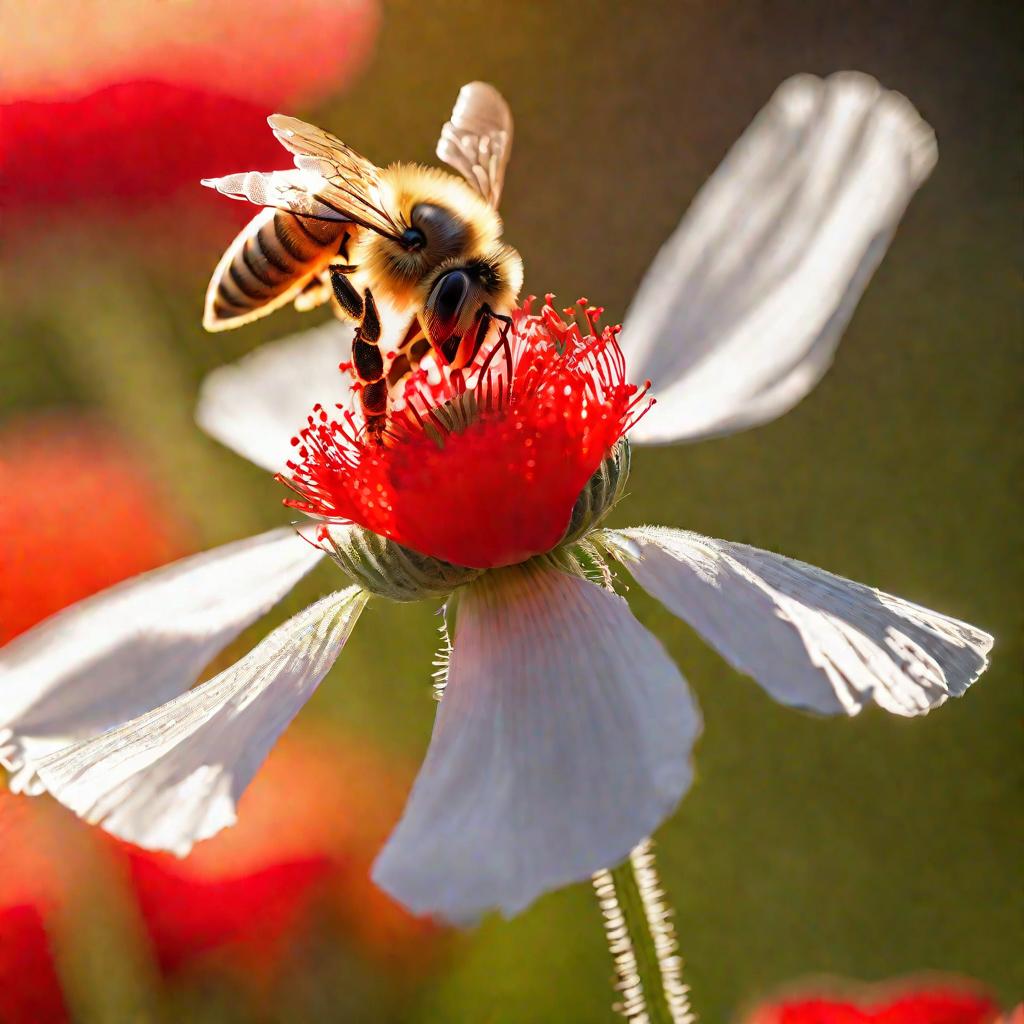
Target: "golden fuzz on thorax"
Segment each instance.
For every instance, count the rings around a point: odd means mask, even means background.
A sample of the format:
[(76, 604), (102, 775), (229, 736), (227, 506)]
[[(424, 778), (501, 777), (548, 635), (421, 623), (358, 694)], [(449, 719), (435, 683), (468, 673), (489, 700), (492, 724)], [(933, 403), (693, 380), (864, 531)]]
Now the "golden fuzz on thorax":
[(474, 248), (485, 248), (501, 238), (503, 227), (499, 213), (464, 181), (441, 169), (412, 163), (395, 163), (382, 170), (382, 178), (392, 191), (393, 210), (408, 224), (413, 205), (425, 202), (434, 203), (456, 213), (470, 227)]
[[(463, 181), (439, 169), (408, 163), (396, 163), (382, 170), (382, 183), (386, 190), (386, 204), (391, 215), (404, 226), (416, 226), (414, 210), (426, 204), (439, 208), (450, 216), (453, 231), (447, 249), (435, 233), (428, 231), (428, 242), (424, 249), (412, 253), (392, 239), (366, 231), (362, 231), (352, 253), (353, 262), (360, 266), (366, 277), (373, 282), (379, 297), (400, 307), (421, 307), (438, 271), (450, 261), (495, 258), (501, 255), (502, 220), (497, 212)], [(514, 283), (513, 293), (517, 293), (521, 280)]]

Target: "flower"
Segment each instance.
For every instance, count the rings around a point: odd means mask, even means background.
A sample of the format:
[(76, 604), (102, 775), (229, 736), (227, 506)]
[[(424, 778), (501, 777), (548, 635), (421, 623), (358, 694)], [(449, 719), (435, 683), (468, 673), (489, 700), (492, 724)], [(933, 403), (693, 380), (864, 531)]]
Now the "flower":
[(191, 550), (187, 528), (171, 510), (168, 498), (152, 478), (147, 466), (115, 433), (81, 417), (51, 415), (37, 421), (17, 420), (4, 425), (0, 432), (0, 547), (5, 553), (0, 569), (0, 643), (5, 643), (63, 607), (129, 577), (163, 564)]
[[(409, 972), (437, 950), (440, 933), (408, 914), (369, 884), (368, 868), (398, 813), (408, 771), (357, 738), (337, 731), (305, 732), (287, 736), (275, 749), (246, 798), (238, 826), (195, 848), (184, 860), (117, 842), (118, 854), (127, 859), (132, 891), (141, 911), (157, 963), (168, 975), (211, 964), (215, 953), (217, 964), (252, 982), (264, 983), (286, 967), (290, 943), (308, 930), (314, 912), (371, 958)], [(296, 794), (294, 778), (302, 777), (305, 789)]]
[(16, 956), (0, 957), (0, 1019), (7, 1024), (62, 1024), (69, 1020), (42, 916), (34, 906), (17, 905), (0, 909), (0, 950), (16, 952)]
[[(183, 84), (146, 80), (110, 83), (82, 96), (20, 100), (1, 109), (5, 143), (3, 170), (10, 187), (6, 201), (10, 208), (27, 210), (40, 205), (53, 210), (98, 202), (121, 212), (192, 195), (194, 180), (210, 165), (229, 165), (240, 156), (258, 160), (270, 158), (265, 139), (266, 108), (250, 101)], [(112, 159), (111, 146), (116, 146), (117, 159)]]
[[(907, 101), (862, 75), (841, 74), (824, 80), (802, 75), (785, 83), (726, 159), (655, 262), (635, 299), (620, 337), (630, 379), (651, 381), (658, 404), (638, 421), (644, 399), (626, 384), (615, 333), (570, 326), (551, 308), (517, 314), (503, 354), (474, 381), (448, 376), (451, 400), (434, 407), (429, 390), (414, 392), (390, 453), (367, 452), (344, 414), (335, 428), (326, 410), (350, 402), (351, 390), (336, 369), (346, 329), (333, 325), (258, 352), (207, 379), (197, 417), (209, 432), (274, 472), (288, 469), (305, 510), (328, 519), (296, 535), (286, 527), (191, 558), (75, 606), (12, 644), (0, 659), (0, 752), (19, 789), (46, 789), (77, 813), (140, 846), (183, 852), (235, 821), (237, 801), (277, 739), (336, 660), (372, 592), (403, 600), (442, 595), (455, 629), (440, 672), (446, 685), (428, 752), (400, 822), (375, 863), (372, 877), (411, 910), (455, 921), (473, 920), (490, 907), (515, 914), (541, 894), (618, 862), (672, 812), (691, 781), (690, 751), (701, 729), (699, 711), (677, 667), (609, 584), (615, 563), (779, 701), (825, 714), (855, 714), (870, 703), (904, 716), (921, 714), (964, 692), (984, 668), (993, 639), (974, 627), (776, 554), (667, 527), (603, 530), (599, 521), (622, 492), (629, 455), (617, 436), (628, 427), (634, 444), (691, 440), (762, 423), (789, 409), (819, 380), (903, 210), (936, 161), (934, 136)], [(236, 664), (189, 690), (203, 664), (304, 576), (328, 552), (352, 581), (282, 624)], [(571, 508), (557, 488), (557, 467), (525, 454), (529, 437), (552, 441), (573, 486), (596, 465)], [(464, 504), (433, 509), (416, 473), (440, 471), (435, 486)], [(318, 398), (322, 406), (292, 456), (290, 437)], [(528, 375), (534, 367), (570, 393), (532, 388)], [(491, 539), (475, 523), (480, 515), (501, 526), (509, 535)], [(504, 506), (523, 498), (529, 511), (523, 524)], [(531, 496), (529, 470), (544, 482), (544, 496)], [(464, 536), (440, 521), (445, 514), (465, 526)], [(524, 444), (507, 442), (519, 421)]]
[[(441, 948), (439, 933), (401, 910), (368, 884), (367, 867), (399, 808), (404, 770), (360, 742), (331, 732), (290, 737), (273, 752), (257, 784), (247, 793), (242, 823), (181, 860), (124, 844), (67, 817), (62, 808), (0, 791), (0, 833), (5, 845), (5, 868), (0, 880), (0, 1019), (6, 1024), (60, 1024), (69, 1019), (54, 955), (67, 928), (76, 926), (76, 895), (91, 864), (99, 863), (119, 888), (116, 893), (137, 917), (155, 965), (168, 983), (188, 972), (225, 976), (257, 997), (280, 978), (296, 940), (310, 933), (312, 923), (327, 923), (380, 964), (399, 969), (405, 977)], [(318, 785), (296, 800), (291, 783), (297, 772)], [(341, 774), (354, 780), (343, 792), (334, 783)]]
[(490, 568), (519, 563), (555, 548), (565, 533), (574, 504), (609, 452), (642, 413), (644, 390), (625, 381), (625, 363), (615, 337), (617, 328), (597, 329), (598, 309), (586, 309), (586, 333), (560, 319), (549, 299), (537, 316), (527, 307), (515, 311), (505, 363), (493, 359), (502, 349), (487, 351), (467, 378), (460, 374), (431, 377), (422, 368), (407, 385), (404, 407), (392, 418), (390, 444), (380, 445), (360, 434), (358, 418), (350, 411), (334, 420), (319, 406), (295, 442), (299, 461), (288, 461), (288, 480), (300, 497), (287, 503), (315, 518), (355, 523), (416, 551), (466, 567)]
[(0, 876), (0, 1020), (7, 1024), (63, 1024), (70, 1019), (65, 1004), (47, 926), (55, 908), (65, 897), (65, 877), (54, 846), (50, 841), (48, 809), (37, 802), (30, 803), (0, 790), (0, 837), (7, 852), (4, 871)]
[(977, 989), (947, 982), (934, 981), (926, 985), (915, 983), (864, 991), (854, 998), (839, 999), (811, 991), (757, 1007), (746, 1019), (747, 1024), (996, 1024), (1000, 1009), (994, 1000)]
[[(258, 18), (239, 2), (204, 5), (202, 11), (161, 4), (81, 2), (70, 12), (64, 4), (46, 0), (31, 7), (8, 28), (0, 45), (5, 73), (0, 88), (0, 117), (4, 140), (0, 163), (5, 183), (5, 208), (38, 218), (39, 211), (97, 202), (115, 210), (167, 204), (176, 188), (193, 194), (195, 180), (216, 167), (228, 168), (238, 160), (272, 159), (274, 145), (265, 132), (265, 116), (280, 104), (310, 102), (346, 85), (361, 69), (371, 52), (379, 15), (375, 0), (272, 2), (262, 5)], [(331, 55), (329, 60), (308, 60), (313, 50)]]
[[(233, 95), (264, 105), (286, 100), (312, 103), (351, 81), (367, 60), (380, 17), (376, 0), (273, 0), (261, 6), (258, 19), (240, 0), (230, 0), (185, 11), (162, 5), (138, 5), (129, 0), (83, 0), (71, 10), (57, 0), (41, 0), (9, 26), (3, 41), (5, 75), (0, 87), (0, 103), (32, 95), (40, 99), (81, 94), (109, 83), (147, 80), (180, 82)], [(310, 54), (329, 55), (326, 59), (310, 59)]]

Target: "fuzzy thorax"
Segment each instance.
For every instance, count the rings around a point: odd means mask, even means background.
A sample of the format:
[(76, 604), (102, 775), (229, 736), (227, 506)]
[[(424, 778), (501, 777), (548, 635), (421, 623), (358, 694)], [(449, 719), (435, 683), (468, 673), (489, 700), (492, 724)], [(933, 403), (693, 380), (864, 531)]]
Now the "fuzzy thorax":
[(516, 302), (522, 283), (522, 263), (517, 253), (501, 241), (502, 221), (496, 210), (464, 181), (439, 169), (413, 164), (397, 163), (382, 170), (382, 183), (387, 192), (387, 206), (400, 224), (423, 231), (424, 246), (412, 252), (394, 239), (369, 231), (361, 231), (349, 258), (360, 267), (361, 275), (373, 283), (377, 300), (403, 308), (422, 309), (433, 282), (447, 267), (478, 262), (493, 270), (494, 283), (488, 300), (495, 309), (506, 310)]

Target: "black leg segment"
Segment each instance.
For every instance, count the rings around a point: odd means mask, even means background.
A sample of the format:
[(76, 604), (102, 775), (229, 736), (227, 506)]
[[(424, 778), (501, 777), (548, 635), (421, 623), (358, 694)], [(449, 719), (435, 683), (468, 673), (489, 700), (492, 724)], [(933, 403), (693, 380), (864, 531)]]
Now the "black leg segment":
[(335, 297), (346, 314), (354, 320), (358, 320), (363, 317), (364, 302), (343, 272), (339, 268), (332, 266), (330, 270), (330, 278)]

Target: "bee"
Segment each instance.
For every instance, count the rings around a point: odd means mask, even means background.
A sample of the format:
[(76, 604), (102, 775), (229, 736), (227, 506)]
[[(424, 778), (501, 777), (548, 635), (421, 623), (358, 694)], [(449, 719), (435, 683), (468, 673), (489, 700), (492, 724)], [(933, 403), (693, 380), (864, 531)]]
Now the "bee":
[[(329, 133), (291, 117), (276, 114), (267, 119), (277, 139), (294, 155), (295, 170), (239, 173), (202, 182), (221, 193), (265, 207), (234, 240), (218, 264), (208, 287), (203, 324), (209, 332), (230, 329), (252, 321), (292, 301), (298, 309), (311, 309), (332, 298), (338, 317), (356, 324), (351, 362), (368, 435), (382, 442), (391, 401), (429, 350), (453, 371), (467, 367), (480, 350), (495, 320), (507, 322), (523, 282), (523, 264), (518, 252), (502, 240), (503, 225), (497, 210), (511, 149), (512, 117), (507, 102), (493, 86), (476, 81), (461, 88), (449, 122), (444, 123), (436, 152), (460, 177), (434, 167), (397, 163), (381, 169)], [(399, 315), (397, 337), (382, 340), (381, 308)]]

